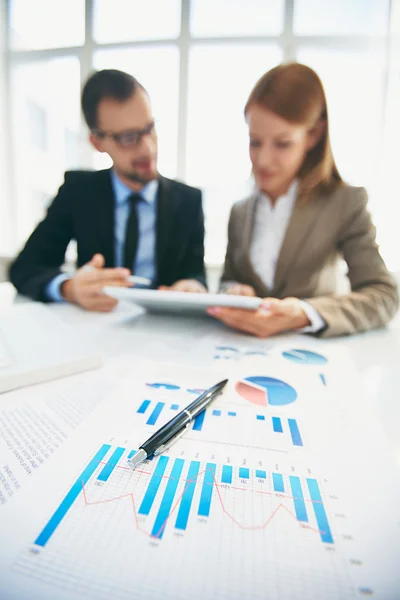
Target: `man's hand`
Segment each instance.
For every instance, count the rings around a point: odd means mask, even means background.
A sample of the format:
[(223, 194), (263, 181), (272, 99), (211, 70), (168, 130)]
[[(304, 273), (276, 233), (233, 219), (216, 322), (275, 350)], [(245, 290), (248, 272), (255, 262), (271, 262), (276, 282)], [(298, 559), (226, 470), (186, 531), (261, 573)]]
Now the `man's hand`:
[(263, 338), (269, 337), (287, 331), (300, 329), (311, 324), (309, 318), (301, 307), (298, 299), (289, 297), (282, 300), (274, 298), (265, 298), (259, 309), (255, 311), (231, 308), (213, 307), (208, 309), (207, 313), (233, 328)]
[(102, 290), (104, 286), (127, 287), (133, 285), (126, 280), (130, 273), (129, 269), (123, 268), (104, 268), (105, 258), (100, 254), (95, 254), (89, 263), (78, 269), (74, 277), (64, 282), (61, 287), (61, 293), (68, 302), (75, 303), (88, 310), (94, 311), (107, 312), (111, 311), (117, 304), (118, 300), (104, 294)]
[(182, 292), (203, 293), (207, 293), (207, 289), (198, 281), (194, 279), (183, 279), (185, 280), (180, 280), (176, 282), (170, 286), (159, 286), (158, 290), (178, 291)]
[(234, 295), (249, 296), (255, 297), (256, 293), (253, 287), (246, 284), (232, 283), (223, 288), (223, 293), (228, 294)]

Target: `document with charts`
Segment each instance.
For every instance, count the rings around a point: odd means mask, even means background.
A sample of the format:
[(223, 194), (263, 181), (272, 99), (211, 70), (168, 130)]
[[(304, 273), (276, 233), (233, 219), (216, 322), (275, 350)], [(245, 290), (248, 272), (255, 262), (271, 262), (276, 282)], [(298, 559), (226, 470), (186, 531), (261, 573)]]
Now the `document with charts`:
[[(268, 351), (216, 360), (208, 370), (171, 365), (143, 364), (123, 380), (96, 412), (60, 450), (57, 463), (47, 464), (34, 480), (0, 515), (3, 542), (0, 547), (0, 579), (7, 598), (36, 600), (115, 599), (259, 599), (286, 600), (356, 598), (398, 599), (400, 542), (399, 477), (383, 435), (372, 416), (352, 401), (363, 392), (346, 356), (323, 353), (309, 347), (274, 346)], [(226, 390), (194, 422), (192, 428), (165, 454), (144, 462), (134, 472), (126, 462), (144, 440), (202, 391), (226, 376), (230, 378)], [(235, 355), (235, 350), (225, 348), (219, 351)]]
[(11, 391), (0, 395), (0, 511), (19, 494), (29, 479), (33, 478), (47, 461), (56, 459), (57, 453), (65, 442), (101, 403), (114, 386), (121, 368), (121, 361), (116, 365), (109, 364), (100, 369), (33, 386)]

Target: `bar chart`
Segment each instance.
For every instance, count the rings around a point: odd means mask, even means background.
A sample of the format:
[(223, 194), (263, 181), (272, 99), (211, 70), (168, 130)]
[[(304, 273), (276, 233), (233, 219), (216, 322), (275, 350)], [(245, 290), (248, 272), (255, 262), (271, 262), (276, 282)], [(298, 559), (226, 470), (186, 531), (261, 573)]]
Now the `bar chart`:
[[(87, 464), (77, 478), (35, 540), (35, 546), (45, 548), (56, 534), (62, 535), (62, 529), (68, 521), (68, 516), (76, 510), (72, 519), (85, 518), (86, 511), (81, 512), (83, 503), (86, 507), (108, 505), (112, 502), (119, 502), (130, 495), (132, 502), (132, 517), (130, 526), (137, 526), (138, 518), (145, 518), (145, 533), (153, 539), (162, 540), (167, 531), (189, 532), (191, 523), (195, 524), (197, 519), (208, 519), (214, 510), (220, 517), (250, 531), (266, 529), (274, 516), (283, 507), (298, 523), (316, 533), (323, 544), (335, 544), (317, 479), (310, 477), (301, 477), (249, 466), (237, 466), (162, 456), (146, 465), (145, 484), (137, 494), (133, 486), (133, 491), (113, 496), (114, 486), (127, 485), (126, 489), (132, 489), (132, 483), (139, 474), (127, 468), (127, 459), (134, 452), (123, 447), (113, 447), (109, 444), (104, 444)], [(262, 500), (262, 513), (267, 506), (271, 511), (270, 519), (262, 519), (254, 510), (254, 496)], [(254, 522), (250, 524), (245, 511), (252, 515)], [(240, 521), (241, 517), (247, 523), (244, 528)]]
[[(303, 446), (303, 442), (298, 423), (296, 419), (269, 415), (260, 411), (245, 411), (254, 422), (254, 426), (258, 429), (257, 433), (261, 436), (274, 438), (276, 434), (283, 434), (277, 437), (282, 437), (287, 436), (293, 446)], [(159, 425), (164, 422), (170, 419), (178, 410), (182, 410), (185, 407), (175, 403), (147, 399), (142, 401), (137, 410), (137, 415), (144, 415), (145, 424), (151, 426)], [(243, 411), (239, 409), (213, 409), (211, 408), (200, 413), (194, 420), (192, 430), (196, 432), (200, 432), (207, 427), (207, 422), (213, 421), (216, 426), (216, 420), (226, 420), (224, 425), (236, 418), (243, 418)]]
[(237, 361), (250, 356), (258, 356), (267, 357), (269, 354), (268, 350), (267, 350), (262, 347), (254, 348), (243, 348), (235, 346), (219, 345), (214, 348), (214, 359), (220, 361), (227, 360), (232, 361)]
[(158, 389), (162, 389), (174, 391), (181, 389), (179, 388), (181, 387), (175, 384), (155, 382), (153, 383), (147, 383), (146, 385), (151, 388)]
[[(177, 391), (182, 389), (180, 385), (169, 383), (164, 383), (156, 382), (154, 383), (147, 383), (146, 386), (150, 388), (158, 390), (171, 391)], [(191, 394), (199, 395), (206, 390), (202, 388), (187, 388), (186, 391)]]

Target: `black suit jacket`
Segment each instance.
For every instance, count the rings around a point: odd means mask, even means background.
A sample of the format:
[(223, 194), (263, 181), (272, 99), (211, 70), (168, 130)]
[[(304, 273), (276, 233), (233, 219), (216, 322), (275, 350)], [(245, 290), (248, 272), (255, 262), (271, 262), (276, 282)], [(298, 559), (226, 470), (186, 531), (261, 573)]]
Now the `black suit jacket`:
[[(114, 220), (115, 202), (109, 169), (100, 171), (70, 171), (65, 174), (65, 181), (49, 208), (46, 216), (34, 231), (10, 269), (10, 279), (19, 292), (36, 300), (47, 301), (45, 290), (51, 280), (61, 272), (67, 246), (71, 240), (77, 240), (77, 267), (84, 265), (97, 253), (104, 254), (106, 267), (115, 267), (114, 248)], [(156, 285), (169, 285), (180, 279), (195, 278), (204, 282), (204, 226), (201, 191), (178, 182), (160, 176), (157, 200), (156, 263), (157, 277)]]

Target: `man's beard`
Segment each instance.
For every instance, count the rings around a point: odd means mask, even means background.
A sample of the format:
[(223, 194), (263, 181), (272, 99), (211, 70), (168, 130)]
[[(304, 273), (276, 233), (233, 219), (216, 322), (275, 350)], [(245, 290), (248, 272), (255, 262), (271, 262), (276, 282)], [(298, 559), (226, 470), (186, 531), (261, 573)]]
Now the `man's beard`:
[(141, 175), (135, 171), (131, 170), (133, 171), (126, 171), (122, 172), (122, 174), (125, 178), (134, 183), (138, 183), (142, 185), (144, 185), (157, 178), (159, 173), (155, 170), (151, 172), (146, 175)]

